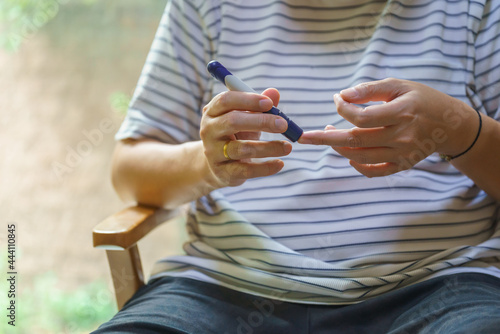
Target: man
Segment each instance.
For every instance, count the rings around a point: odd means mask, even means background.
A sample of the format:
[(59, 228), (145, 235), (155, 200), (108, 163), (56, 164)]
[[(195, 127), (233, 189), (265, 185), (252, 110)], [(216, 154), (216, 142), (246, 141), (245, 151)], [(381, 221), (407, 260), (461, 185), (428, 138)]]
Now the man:
[[(123, 199), (169, 208), (192, 201), (187, 223), (191, 238), (184, 248), (187, 254), (158, 261), (151, 279), (112, 320), (95, 333), (127, 332), (218, 333), (423, 333), (461, 332), (496, 333), (500, 325), (500, 240), (499, 219), (500, 185), (499, 62), (500, 4), (488, 1), (220, 1), (169, 1), (125, 122), (117, 135), (118, 143), (114, 159), (113, 182)], [(262, 94), (230, 92), (206, 72), (205, 65), (214, 58)], [(279, 108), (306, 131), (293, 145), (278, 135), (288, 128), (283, 118), (263, 113), (279, 103)]]

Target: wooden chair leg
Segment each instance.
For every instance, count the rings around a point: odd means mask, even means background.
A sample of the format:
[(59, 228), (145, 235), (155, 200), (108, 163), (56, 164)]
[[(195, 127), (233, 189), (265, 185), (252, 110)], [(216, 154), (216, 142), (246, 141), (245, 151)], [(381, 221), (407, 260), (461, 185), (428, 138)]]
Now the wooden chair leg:
[(144, 285), (144, 277), (137, 243), (129, 248), (124, 250), (106, 250), (107, 257), (110, 267), (118, 307), (119, 311), (123, 306), (132, 296), (137, 290), (139, 288)]

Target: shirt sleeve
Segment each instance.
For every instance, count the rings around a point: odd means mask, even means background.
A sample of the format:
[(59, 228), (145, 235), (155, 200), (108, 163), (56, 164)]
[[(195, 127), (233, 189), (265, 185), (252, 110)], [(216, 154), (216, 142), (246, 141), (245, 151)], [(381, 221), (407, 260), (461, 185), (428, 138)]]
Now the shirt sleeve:
[(118, 140), (129, 138), (135, 139), (152, 138), (167, 143), (176, 144), (199, 139), (199, 128), (202, 108), (209, 100), (210, 96), (209, 92), (212, 79), (206, 71), (206, 65), (213, 55), (212, 41), (205, 29), (206, 25), (197, 5), (193, 1), (171, 0), (167, 5), (129, 107), (127, 115), (115, 137)]
[(499, 107), (500, 103), (500, 3), (497, 1), (489, 1), (485, 0), (483, 6), (482, 18), (480, 22), (475, 40), (475, 62), (474, 66), (475, 86), (475, 91), (481, 101), (484, 111), (491, 117), (500, 121), (500, 111)]

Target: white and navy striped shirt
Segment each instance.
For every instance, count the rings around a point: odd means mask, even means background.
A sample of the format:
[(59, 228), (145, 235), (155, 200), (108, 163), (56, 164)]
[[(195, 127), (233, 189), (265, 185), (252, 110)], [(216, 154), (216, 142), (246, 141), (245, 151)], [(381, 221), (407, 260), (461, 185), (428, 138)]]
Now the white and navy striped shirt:
[[(352, 303), (438, 275), (474, 271), (500, 276), (500, 205), (447, 162), (433, 154), (407, 171), (385, 177), (367, 179), (351, 167), (346, 159), (328, 147), (294, 144), (292, 153), (284, 158), (285, 168), (274, 176), (249, 180), (241, 186), (219, 189), (191, 204), (188, 216), (188, 227), (191, 239), (184, 247), (187, 255), (168, 258), (157, 263), (152, 278), (168, 275), (188, 277), (226, 286), (244, 292), (303, 303), (342, 304)], [(363, 82), (393, 77), (420, 82), (465, 102), (484, 114), (500, 121), (500, 1), (467, 0), (313, 0), (309, 1), (289, 0), (170, 0), (139, 82), (127, 116), (116, 138), (153, 138), (166, 143), (179, 143), (198, 140), (202, 108), (215, 95), (227, 89), (206, 73), (206, 64), (213, 59), (219, 60), (232, 72), (258, 91), (275, 86), (281, 93), (280, 109), (305, 130), (322, 129), (329, 123), (340, 129), (353, 127), (336, 112), (332, 96), (341, 90)], [(263, 133), (263, 140), (282, 139), (280, 135)], [(499, 148), (492, 146), (492, 154), (499, 154)]]

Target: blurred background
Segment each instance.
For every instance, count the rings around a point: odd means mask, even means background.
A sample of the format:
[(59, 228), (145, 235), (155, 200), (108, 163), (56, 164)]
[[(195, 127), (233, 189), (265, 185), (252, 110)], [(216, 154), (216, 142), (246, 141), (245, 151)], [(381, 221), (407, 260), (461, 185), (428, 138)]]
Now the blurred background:
[[(2, 277), (7, 273), (7, 224), (16, 224), (17, 255), (16, 268), (18, 275), (16, 302), (16, 327), (8, 326), (5, 315), (1, 313), (0, 333), (87, 333), (112, 316), (116, 311), (110, 276), (104, 252), (92, 248), (91, 229), (101, 220), (124, 207), (113, 191), (110, 181), (110, 161), (114, 145), (114, 136), (123, 118), (167, 0), (0, 0), (0, 172), (0, 245)], [(149, 271), (154, 261), (166, 255), (180, 252), (182, 229), (178, 223), (163, 225), (140, 244), (145, 272)], [(0, 280), (0, 303), (2, 310), (8, 304), (6, 278)]]

